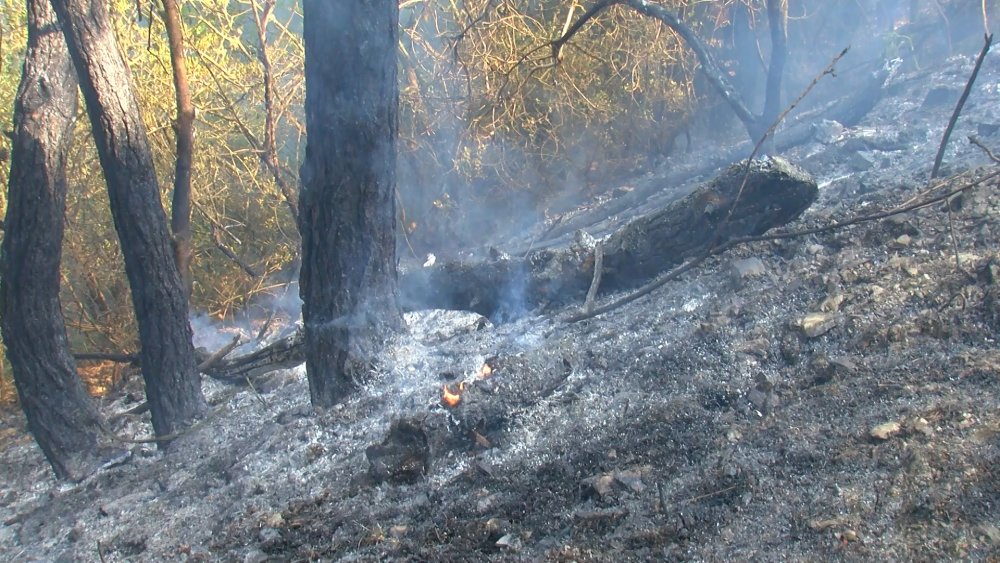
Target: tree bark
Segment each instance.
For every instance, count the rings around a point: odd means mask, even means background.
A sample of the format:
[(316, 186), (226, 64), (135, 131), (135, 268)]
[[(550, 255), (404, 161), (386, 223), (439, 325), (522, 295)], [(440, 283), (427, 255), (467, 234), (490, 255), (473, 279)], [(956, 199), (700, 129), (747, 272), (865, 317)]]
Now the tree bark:
[(387, 334), (402, 327), (396, 278), (395, 207), (394, 203), (398, 96), (396, 61), (398, 7), (395, 0), (303, 0), (306, 92), (305, 108), (308, 137), (305, 160), (301, 170), (300, 215), (303, 255), (300, 284), (303, 307), (305, 355), (312, 402), (316, 407), (329, 407), (346, 397), (356, 380), (368, 372), (370, 359)]
[(171, 227), (174, 258), (180, 277), (185, 299), (190, 300), (192, 285), (190, 266), (192, 257), (191, 212), (192, 191), (191, 187), (195, 110), (190, 93), (185, 64), (183, 34), (177, 0), (162, 0), (164, 11), (164, 18), (171, 58), (177, 110), (177, 115), (173, 125), (176, 138), (175, 175), (171, 214)]
[(6, 230), (2, 248), (2, 273), (0, 277), (0, 323), (18, 394), (29, 428), (58, 477), (79, 480), (94, 472), (114, 451), (102, 430), (103, 421), (77, 374), (70, 352), (59, 298), (61, 245), (63, 236), (66, 188), (65, 165), (77, 108), (77, 82), (65, 44), (48, 0), (28, 1), (28, 47), (14, 109), (14, 130)]
[(98, 0), (51, 0), (64, 33), (79, 79), (108, 188), (112, 214), (121, 245), (138, 325), (141, 345), (140, 360), (155, 433), (160, 436), (172, 434), (184, 428), (204, 407), (185, 301), (177, 267), (173, 259), (166, 217), (163, 210), (149, 142), (132, 86), (131, 76), (118, 47), (109, 19), (105, 2)]

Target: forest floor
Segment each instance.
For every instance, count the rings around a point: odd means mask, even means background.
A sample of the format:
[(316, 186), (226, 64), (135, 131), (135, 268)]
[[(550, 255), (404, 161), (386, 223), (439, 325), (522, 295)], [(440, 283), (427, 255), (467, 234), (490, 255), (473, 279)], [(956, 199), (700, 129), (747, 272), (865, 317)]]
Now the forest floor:
[[(55, 481), (17, 412), (3, 414), (0, 433), (0, 559), (15, 561), (238, 561), (337, 560), (492, 561), (789, 560), (997, 560), (1000, 556), (1000, 333), (1000, 195), (995, 177), (969, 189), (950, 213), (944, 205), (806, 236), (746, 245), (729, 251), (645, 297), (593, 319), (567, 324), (568, 309), (538, 311), (513, 322), (494, 324), (458, 315), (412, 315), (413, 333), (390, 344), (377, 375), (340, 407), (318, 415), (311, 412), (303, 367), (263, 377), (254, 390), (205, 381), (213, 415), (163, 453), (150, 445), (135, 445), (130, 460), (75, 485)], [(824, 127), (817, 139), (781, 155), (815, 175), (821, 198), (789, 229), (819, 227), (933, 195), (927, 180), (942, 131), (971, 68), (970, 58), (953, 58), (939, 68), (895, 77), (888, 94), (857, 128)], [(1000, 148), (1000, 57), (989, 56), (945, 156), (947, 185), (953, 187), (999, 170), (966, 136), (974, 133), (993, 149)], [(460, 424), (477, 407), (484, 417), (446, 443), (431, 443), (425, 474), (407, 482), (379, 479), (366, 455), (399, 419), (433, 434)], [(123, 436), (149, 435), (149, 422), (141, 416), (114, 417), (114, 431)], [(130, 407), (141, 396), (136, 384), (101, 403), (109, 417)], [(442, 384), (465, 379), (468, 393), (454, 409), (441, 406)], [(637, 213), (684, 186), (667, 186), (619, 216)], [(625, 194), (662, 178), (654, 173), (608, 193)], [(477, 378), (484, 363), (495, 369), (486, 380)], [(614, 203), (610, 195), (587, 210)]]

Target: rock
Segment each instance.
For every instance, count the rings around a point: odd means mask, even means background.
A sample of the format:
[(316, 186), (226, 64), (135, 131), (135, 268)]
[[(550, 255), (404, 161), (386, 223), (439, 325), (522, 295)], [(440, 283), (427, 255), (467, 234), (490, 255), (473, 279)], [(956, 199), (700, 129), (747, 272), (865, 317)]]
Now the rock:
[(601, 499), (605, 498), (613, 492), (614, 477), (609, 474), (605, 474), (584, 479), (582, 483), (586, 488), (590, 490), (592, 494), (596, 494)]
[(934, 434), (933, 428), (927, 420), (921, 417), (919, 417), (909, 422), (908, 426), (908, 430), (913, 433), (918, 433), (928, 437)]
[(620, 471), (615, 473), (614, 478), (616, 482), (637, 493), (641, 493), (645, 489), (645, 485), (642, 480), (640, 471), (631, 470), (629, 471)]
[(841, 315), (828, 313), (810, 313), (798, 321), (798, 325), (804, 335), (810, 338), (815, 338), (828, 332), (835, 326)]
[(873, 438), (880, 440), (887, 440), (900, 432), (902, 428), (901, 424), (897, 421), (891, 421), (878, 425), (870, 430), (869, 435)]
[(778, 398), (774, 391), (774, 386), (763, 374), (759, 374), (756, 378), (756, 386), (748, 392), (748, 397), (751, 403), (760, 415), (767, 415), (777, 406)]
[(814, 138), (819, 142), (825, 144), (830, 144), (839, 141), (845, 130), (844, 126), (836, 120), (823, 119), (813, 126)]
[(747, 280), (761, 276), (766, 273), (766, 268), (763, 262), (757, 257), (753, 257), (734, 261), (730, 265), (730, 274), (736, 287), (741, 287)]
[(890, 245), (890, 247), (899, 249), (904, 248), (910, 246), (912, 239), (909, 234), (902, 234), (895, 239)]
[(508, 549), (514, 551), (521, 550), (522, 544), (520, 537), (516, 534), (508, 533), (501, 537), (495, 544), (499, 547)]
[(867, 151), (851, 152), (846, 159), (846, 165), (851, 169), (858, 172), (862, 172), (870, 170), (874, 167), (875, 160), (871, 152)]

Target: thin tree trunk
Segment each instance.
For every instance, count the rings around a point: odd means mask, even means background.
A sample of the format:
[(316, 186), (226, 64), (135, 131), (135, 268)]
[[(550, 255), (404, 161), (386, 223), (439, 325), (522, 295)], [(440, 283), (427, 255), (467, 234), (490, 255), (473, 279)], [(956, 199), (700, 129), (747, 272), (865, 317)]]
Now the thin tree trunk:
[(132, 78), (119, 50), (104, 1), (99, 0), (51, 0), (57, 14), (76, 68), (109, 192), (112, 213), (121, 245), (140, 334), (140, 359), (155, 432), (160, 436), (169, 435), (185, 427), (204, 406), (187, 315), (187, 308), (177, 268), (172, 255), (167, 220), (161, 204), (151, 151), (132, 86)]
[(766, 8), (769, 26), (771, 42), (771, 53), (765, 92), (765, 100), (762, 114), (758, 120), (757, 133), (751, 132), (751, 141), (757, 143), (777, 118), (782, 108), (781, 103), (781, 86), (785, 64), (787, 57), (787, 29), (788, 7), (787, 0), (767, 0)]
[(185, 299), (190, 300), (192, 285), (190, 266), (192, 256), (191, 229), (191, 186), (195, 111), (190, 92), (186, 72), (182, 27), (177, 0), (162, 0), (165, 25), (171, 57), (177, 109), (177, 116), (173, 125), (176, 137), (176, 153), (174, 187), (172, 200), (171, 225), (174, 258), (180, 277)]
[(59, 297), (61, 247), (63, 234), (66, 189), (65, 164), (77, 107), (77, 82), (65, 43), (48, 0), (28, 1), (28, 47), (14, 109), (15, 125), (9, 187), (9, 201), (0, 280), (0, 323), (15, 382), (29, 428), (58, 477), (79, 480), (93, 472), (113, 451), (102, 430), (103, 422), (79, 378), (70, 352)]
[(262, 67), (264, 91), (265, 127), (261, 159), (272, 175), (278, 188), (285, 200), (293, 219), (297, 222), (299, 214), (298, 206), (293, 188), (287, 180), (279, 160), (276, 144), (275, 93), (273, 72), (268, 49), (266, 27), (276, 0), (264, 0), (264, 5), (262, 10), (258, 8), (257, 0), (251, 0), (259, 43), (259, 51), (258, 56)]
[(305, 160), (301, 170), (300, 218), (303, 252), (300, 287), (303, 304), (305, 355), (313, 405), (326, 408), (340, 401), (369, 369), (370, 357), (388, 333), (401, 327), (396, 275), (395, 206), (394, 202), (398, 95), (396, 59), (398, 9), (396, 0), (304, 0), (304, 27), (306, 94), (305, 106), (308, 137)]

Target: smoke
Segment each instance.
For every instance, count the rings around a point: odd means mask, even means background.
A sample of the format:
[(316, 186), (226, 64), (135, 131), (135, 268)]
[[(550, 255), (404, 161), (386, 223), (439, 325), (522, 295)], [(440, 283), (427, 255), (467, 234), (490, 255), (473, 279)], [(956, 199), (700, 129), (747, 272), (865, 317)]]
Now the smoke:
[(204, 312), (199, 312), (191, 315), (189, 320), (192, 327), (194, 346), (213, 352), (229, 344), (235, 336), (239, 336), (241, 344), (235, 351), (246, 352), (248, 347), (255, 348), (263, 345), (267, 342), (287, 336), (301, 321), (301, 310), (302, 304), (299, 294), (297, 281), (277, 286), (269, 292), (263, 293), (254, 298), (250, 303), (226, 320), (215, 318)]

